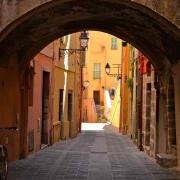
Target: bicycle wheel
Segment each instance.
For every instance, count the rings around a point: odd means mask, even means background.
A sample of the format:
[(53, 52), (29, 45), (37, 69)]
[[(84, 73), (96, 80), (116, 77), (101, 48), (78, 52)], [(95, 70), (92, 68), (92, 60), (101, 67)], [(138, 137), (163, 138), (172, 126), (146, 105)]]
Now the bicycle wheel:
[(8, 168), (8, 155), (7, 148), (5, 146), (1, 146), (0, 149), (0, 180), (6, 180), (7, 176)]

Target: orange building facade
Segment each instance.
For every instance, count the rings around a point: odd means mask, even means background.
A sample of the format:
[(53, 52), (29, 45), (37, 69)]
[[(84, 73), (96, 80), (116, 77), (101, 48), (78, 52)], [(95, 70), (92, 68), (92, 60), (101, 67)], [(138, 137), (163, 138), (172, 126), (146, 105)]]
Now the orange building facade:
[[(17, 90), (5, 97), (1, 96), (0, 100), (3, 102), (7, 101), (13, 111), (3, 110), (1, 116), (7, 119), (1, 124), (0, 128), (7, 127), (13, 127), (13, 129), (5, 129), (0, 131), (0, 144), (6, 144), (8, 151), (9, 162), (17, 159), (24, 158), (28, 155), (52, 144), (62, 139), (67, 139), (75, 136), (81, 131), (82, 86), (82, 72), (83, 58), (82, 54), (65, 55), (59, 50), (62, 48), (75, 48), (79, 49), (79, 33), (66, 36), (69, 38), (60, 38), (51, 43), (40, 52), (26, 65), (26, 69), (18, 76), (11, 77), (11, 84), (8, 84), (8, 87), (12, 86)], [(3, 67), (0, 71), (0, 77), (2, 82), (5, 77), (10, 78), (6, 74)], [(7, 91), (7, 84), (2, 83), (1, 93)], [(10, 68), (11, 73), (18, 71), (14, 67)], [(21, 88), (15, 88), (17, 83), (21, 83)], [(21, 99), (21, 106), (15, 105)], [(20, 122), (20, 118), (24, 120)]]
[[(105, 67), (108, 62), (112, 67), (112, 64), (121, 64), (121, 51), (122, 49), (121, 44), (121, 40), (111, 35), (102, 32), (94, 31), (89, 31), (89, 43), (88, 48), (86, 52), (86, 61), (85, 66), (83, 69), (83, 81), (89, 80), (90, 84), (88, 88), (84, 90), (83, 95), (83, 122), (97, 122), (102, 120), (104, 121), (110, 118), (110, 111), (112, 104), (112, 100), (110, 97), (110, 92), (113, 91), (115, 95), (115, 90), (119, 82), (117, 80), (115, 76), (108, 76), (105, 71)], [(117, 69), (111, 67), (111, 73), (117, 73)]]
[(46, 145), (50, 145), (52, 142), (52, 129), (53, 113), (52, 115), (53, 110), (53, 106), (52, 102), (53, 98), (54, 77), (53, 70), (54, 64), (53, 60), (54, 56), (54, 42), (53, 42), (44, 49), (36, 56), (34, 58), (30, 63), (30, 68), (32, 72), (32, 73), (29, 74), (29, 90), (28, 113), (28, 130), (27, 135), (28, 153), (36, 151), (38, 151)]
[(73, 33), (75, 34), (68, 35), (56, 41), (56, 46), (59, 53), (55, 56), (54, 65), (54, 75), (55, 83), (54, 81), (53, 110), (53, 142), (57, 142), (61, 139), (67, 139), (76, 136), (81, 130), (81, 121), (82, 87), (82, 67), (84, 63), (84, 57), (83, 52), (79, 53), (68, 54), (64, 54), (64, 52), (60, 49), (80, 49), (79, 40), (80, 33)]
[(125, 45), (127, 46), (123, 46), (122, 57), (122, 71), (121, 88), (121, 101), (120, 122), (120, 132), (124, 133), (122, 134), (127, 134), (127, 132), (129, 128), (129, 116), (128, 109), (129, 111), (128, 97), (130, 93), (128, 88), (127, 81), (129, 73), (129, 44)]
[[(120, 132), (127, 135), (137, 144), (138, 148), (154, 158), (156, 158), (156, 161), (161, 165), (165, 167), (170, 167), (177, 166), (177, 158), (178, 154), (177, 137), (175, 114), (174, 91), (174, 86), (172, 77), (167, 75), (167, 80), (162, 81), (161, 76), (156, 70), (146, 57), (138, 50), (128, 44), (123, 47), (122, 58), (122, 70), (121, 93), (121, 103), (120, 126)], [(167, 84), (164, 88), (160, 88), (163, 83)]]

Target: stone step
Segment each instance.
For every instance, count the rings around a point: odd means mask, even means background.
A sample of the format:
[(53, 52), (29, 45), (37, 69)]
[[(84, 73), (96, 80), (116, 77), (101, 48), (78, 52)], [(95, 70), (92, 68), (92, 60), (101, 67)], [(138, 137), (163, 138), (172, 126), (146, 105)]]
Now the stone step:
[(168, 168), (177, 166), (177, 157), (175, 155), (171, 154), (157, 154), (156, 156), (156, 160), (157, 162), (160, 166)]

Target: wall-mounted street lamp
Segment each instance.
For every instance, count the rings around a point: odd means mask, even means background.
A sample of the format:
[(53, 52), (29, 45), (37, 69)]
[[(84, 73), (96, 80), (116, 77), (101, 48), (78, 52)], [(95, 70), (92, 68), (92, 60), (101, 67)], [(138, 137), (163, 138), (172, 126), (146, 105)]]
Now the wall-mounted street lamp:
[(126, 47), (127, 46), (127, 42), (123, 40), (122, 41), (122, 47)]
[(82, 32), (81, 33), (79, 38), (80, 42), (80, 47), (82, 48), (78, 49), (59, 49), (60, 56), (61, 58), (63, 53), (63, 57), (64, 56), (68, 54), (80, 53), (82, 53), (80, 52), (85, 51), (88, 46), (89, 36), (88, 38), (88, 33), (85, 31), (84, 31)]
[[(107, 63), (105, 67), (105, 71), (107, 75), (116, 77), (118, 81), (119, 80), (121, 79), (121, 72), (120, 74), (121, 70), (121, 64), (112, 64), (112, 67), (108, 64), (110, 63)], [(118, 72), (116, 73), (109, 73), (111, 72), (111, 68), (118, 68), (117, 69)]]
[(89, 84), (90, 86), (90, 81), (88, 80), (84, 80), (86, 81), (83, 81), (82, 87), (84, 91), (86, 88), (88, 88)]

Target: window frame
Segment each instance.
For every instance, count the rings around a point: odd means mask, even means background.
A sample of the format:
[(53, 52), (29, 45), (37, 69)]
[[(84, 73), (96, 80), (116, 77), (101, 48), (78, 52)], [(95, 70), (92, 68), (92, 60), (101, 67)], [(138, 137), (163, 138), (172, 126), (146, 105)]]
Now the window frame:
[(113, 50), (117, 50), (118, 49), (117, 38), (116, 37), (112, 37), (111, 40), (111, 49)]
[(93, 79), (101, 79), (101, 63), (94, 63), (93, 66)]

